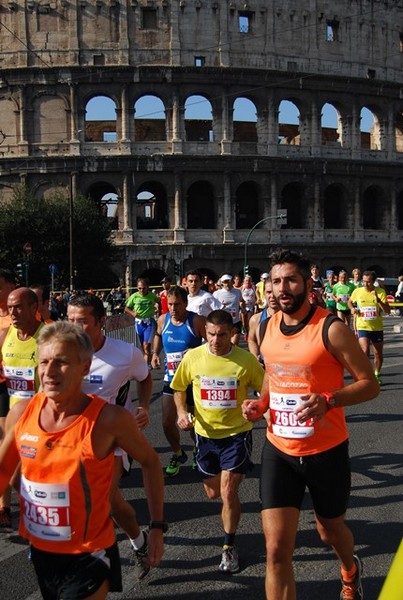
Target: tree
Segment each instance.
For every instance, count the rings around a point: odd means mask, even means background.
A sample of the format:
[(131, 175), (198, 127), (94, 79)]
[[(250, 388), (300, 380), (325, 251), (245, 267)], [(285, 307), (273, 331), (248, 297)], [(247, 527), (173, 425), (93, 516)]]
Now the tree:
[[(27, 258), (23, 250), (24, 244), (28, 242), (32, 245), (32, 253), (29, 257), (29, 282), (46, 282), (50, 280), (49, 266), (54, 263), (57, 267), (55, 278), (56, 287), (61, 289), (69, 285), (70, 262), (69, 257), (69, 220), (70, 216), (69, 199), (62, 194), (56, 194), (49, 198), (35, 198), (32, 192), (25, 186), (16, 186), (11, 199), (0, 198), (0, 259), (2, 266), (13, 268)], [(110, 220), (92, 200), (78, 195), (72, 202), (73, 244), (74, 287), (78, 289), (108, 287), (116, 285), (117, 279), (108, 266), (117, 256), (111, 240), (111, 227)]]

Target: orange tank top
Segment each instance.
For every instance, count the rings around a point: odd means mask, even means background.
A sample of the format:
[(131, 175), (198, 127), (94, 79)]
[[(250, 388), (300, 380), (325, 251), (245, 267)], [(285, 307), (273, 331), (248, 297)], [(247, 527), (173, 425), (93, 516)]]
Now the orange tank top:
[(314, 425), (308, 421), (302, 425), (295, 419), (294, 408), (303, 402), (300, 397), (305, 394), (316, 392), (330, 392), (344, 387), (344, 368), (327, 350), (323, 338), (324, 323), (330, 313), (324, 309), (317, 307), (309, 322), (299, 331), (291, 335), (282, 334), (280, 328), (282, 313), (278, 312), (270, 320), (261, 347), (261, 352), (264, 357), (265, 368), (269, 376), (271, 425), (267, 430), (267, 439), (281, 451), (294, 456), (305, 456), (325, 451), (345, 441), (348, 437), (343, 408), (333, 408), (319, 421)]
[(30, 402), (15, 427), (15, 439), (21, 458), (21, 472), (20, 501), (21, 507), (20, 534), (31, 542), (33, 546), (41, 550), (54, 553), (71, 553), (94, 552), (111, 546), (115, 541), (114, 527), (110, 515), (109, 493), (113, 470), (114, 457), (113, 452), (103, 460), (97, 459), (93, 452), (91, 435), (97, 419), (106, 402), (95, 396), (90, 396), (92, 400), (80, 416), (66, 428), (57, 432), (44, 432), (39, 423), (40, 413), (46, 399), (44, 393), (38, 393)]

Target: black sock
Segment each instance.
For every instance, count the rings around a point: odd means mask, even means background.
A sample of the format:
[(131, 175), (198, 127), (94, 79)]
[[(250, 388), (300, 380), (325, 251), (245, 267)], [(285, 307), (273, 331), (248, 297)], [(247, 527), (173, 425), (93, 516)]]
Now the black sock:
[(235, 536), (235, 532), (233, 533), (226, 533), (225, 531), (224, 546), (226, 546), (233, 547), (234, 545)]

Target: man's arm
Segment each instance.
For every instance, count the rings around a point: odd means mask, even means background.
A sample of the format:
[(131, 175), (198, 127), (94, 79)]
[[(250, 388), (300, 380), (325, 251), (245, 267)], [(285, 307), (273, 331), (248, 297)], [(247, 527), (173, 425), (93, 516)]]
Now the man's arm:
[(248, 342), (247, 340), (249, 352), (255, 356), (259, 360), (260, 358), (259, 345), (257, 336), (259, 327), (260, 318), (260, 314), (258, 313), (250, 317), (249, 323)]
[(254, 422), (262, 418), (264, 413), (268, 410), (269, 406), (270, 399), (269, 390), (269, 375), (265, 372), (264, 374), (262, 386), (259, 400), (254, 400), (246, 399), (242, 404), (242, 413), (244, 418), (249, 421)]
[[(93, 432), (93, 446), (96, 456), (102, 460), (117, 447), (122, 448), (135, 460), (141, 465), (144, 485), (151, 520), (161, 521), (164, 517), (164, 486), (162, 465), (157, 453), (148, 440), (138, 428), (135, 418), (124, 408), (114, 405), (106, 405), (101, 412)], [(148, 558), (150, 566), (158, 566), (163, 554), (163, 532), (158, 529), (152, 529), (149, 538), (149, 553)]]
[(384, 298), (382, 300), (379, 294), (377, 292), (375, 287), (375, 292), (376, 300), (378, 305), (382, 310), (385, 314), (390, 314), (391, 309), (386, 297), (386, 292), (383, 293)]
[(177, 412), (177, 423), (180, 429), (185, 430), (189, 430), (193, 428), (193, 422), (189, 418), (189, 414), (187, 410), (186, 399), (186, 392), (180, 391), (174, 391), (174, 400)]
[(193, 322), (193, 326), (195, 334), (202, 339), (206, 339), (206, 331), (205, 327), (206, 323), (206, 318), (202, 316), (198, 315), (197, 314), (194, 318)]
[(161, 315), (158, 319), (157, 324), (157, 329), (153, 340), (153, 344), (151, 364), (152, 368), (160, 368), (160, 362), (159, 355), (162, 349), (162, 340), (161, 336), (165, 319), (165, 315)]
[(29, 402), (29, 400), (16, 403), (9, 412), (7, 416), (5, 428), (5, 436), (0, 447), (0, 497), (7, 488), (20, 461), (20, 458), (15, 441), (14, 429), (18, 420), (23, 413)]
[(151, 374), (149, 371), (146, 378), (142, 381), (137, 381), (137, 394), (139, 403), (134, 415), (136, 419), (138, 425), (140, 429), (144, 429), (149, 423), (149, 410), (152, 392), (152, 386), (153, 386)]
[[(374, 375), (370, 361), (361, 348), (353, 332), (343, 322), (335, 321), (329, 326), (328, 337), (328, 350), (344, 367), (353, 376), (354, 382), (338, 390), (323, 390), (323, 392), (330, 392), (334, 398), (334, 408), (345, 407), (364, 402), (374, 398), (379, 394), (380, 387)], [(316, 421), (322, 418), (329, 409), (325, 396), (320, 393), (306, 394), (304, 405), (295, 410), (300, 423), (312, 418)]]

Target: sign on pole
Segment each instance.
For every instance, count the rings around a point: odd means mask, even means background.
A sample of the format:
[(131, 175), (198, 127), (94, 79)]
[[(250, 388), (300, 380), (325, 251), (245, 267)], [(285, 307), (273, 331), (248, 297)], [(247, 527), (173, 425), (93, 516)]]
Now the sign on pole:
[(31, 254), (32, 252), (32, 246), (30, 242), (26, 242), (23, 246), (23, 250), (24, 252), (27, 256)]

